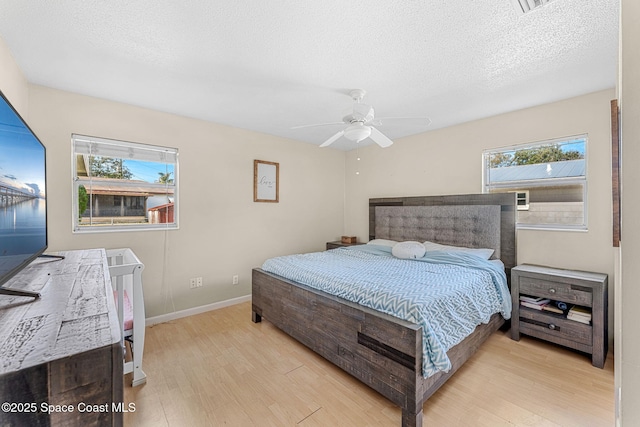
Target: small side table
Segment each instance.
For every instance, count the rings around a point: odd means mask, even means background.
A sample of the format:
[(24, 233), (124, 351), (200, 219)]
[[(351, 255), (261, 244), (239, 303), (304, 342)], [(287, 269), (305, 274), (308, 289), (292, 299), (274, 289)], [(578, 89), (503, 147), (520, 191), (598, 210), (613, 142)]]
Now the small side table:
[[(602, 368), (606, 360), (608, 339), (607, 311), (608, 305), (607, 274), (559, 269), (525, 264), (512, 268), (511, 273), (512, 312), (511, 331), (512, 339), (519, 340), (521, 333), (532, 336), (587, 353), (592, 354), (592, 365)], [(575, 305), (586, 308), (593, 315), (588, 325), (568, 319), (566, 313), (558, 314), (543, 310), (528, 308), (520, 305), (520, 295), (545, 298), (566, 303), (568, 307)]]
[(326, 250), (335, 249), (335, 248), (352, 246), (365, 244), (360, 242), (354, 243), (344, 243), (340, 241), (334, 241), (330, 242), (326, 242)]

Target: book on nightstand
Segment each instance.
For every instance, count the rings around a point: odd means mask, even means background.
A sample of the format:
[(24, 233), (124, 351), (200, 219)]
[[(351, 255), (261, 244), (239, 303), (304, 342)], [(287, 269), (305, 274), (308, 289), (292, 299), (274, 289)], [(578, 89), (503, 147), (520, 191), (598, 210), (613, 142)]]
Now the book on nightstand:
[(524, 295), (520, 295), (519, 298), (520, 301), (524, 301), (530, 303), (538, 304), (543, 303), (546, 301), (548, 304), (549, 300), (543, 297), (536, 297)]
[(564, 312), (560, 307), (559, 309), (557, 302), (551, 300), (543, 297), (534, 297), (523, 295), (519, 297), (520, 301), (520, 305), (530, 308), (538, 310), (546, 311), (558, 314), (563, 314)]
[(590, 324), (592, 315), (590, 309), (583, 307), (573, 305), (569, 311), (567, 315), (567, 319), (575, 321), (586, 324)]
[(543, 308), (545, 304), (538, 304), (532, 303), (525, 301), (521, 301), (520, 304), (521, 305), (525, 307), (526, 307), (538, 310), (543, 310)]
[(543, 310), (544, 307), (550, 303), (550, 300), (545, 298), (539, 297), (532, 297), (524, 295), (519, 296), (520, 301), (520, 305), (530, 308), (538, 310)]
[(564, 312), (563, 310), (559, 308), (555, 305), (551, 304), (547, 304), (542, 307), (542, 310), (551, 312), (559, 314), (563, 314)]

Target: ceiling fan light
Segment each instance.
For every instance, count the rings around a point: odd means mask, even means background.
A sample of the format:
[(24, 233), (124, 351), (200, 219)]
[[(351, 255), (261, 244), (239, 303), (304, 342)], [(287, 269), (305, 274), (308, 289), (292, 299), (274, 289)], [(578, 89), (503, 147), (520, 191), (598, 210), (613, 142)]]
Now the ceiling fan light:
[(369, 137), (371, 133), (371, 129), (369, 126), (365, 126), (361, 123), (357, 123), (349, 126), (345, 129), (344, 136), (348, 139), (352, 141), (359, 142)]

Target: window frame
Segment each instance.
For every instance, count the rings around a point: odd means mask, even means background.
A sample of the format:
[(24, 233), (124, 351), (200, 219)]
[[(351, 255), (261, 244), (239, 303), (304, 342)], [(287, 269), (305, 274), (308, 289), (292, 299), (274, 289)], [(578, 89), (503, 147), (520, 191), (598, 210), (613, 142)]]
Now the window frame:
[[(71, 134), (72, 171), (72, 230), (73, 234), (137, 231), (170, 230), (179, 228), (178, 178), (179, 172), (179, 154), (176, 148), (75, 134)], [(137, 156), (142, 156), (144, 161), (150, 163), (164, 163), (173, 165), (173, 183), (150, 182), (135, 180), (109, 181), (114, 187), (140, 187), (141, 183), (147, 188), (160, 190), (164, 189), (164, 193), (173, 205), (173, 222), (167, 223), (127, 223), (106, 225), (102, 224), (81, 224), (79, 209), (79, 188), (83, 184), (89, 193), (91, 188), (86, 184), (99, 183), (106, 184), (111, 178), (91, 177), (91, 171), (87, 170), (85, 175), (78, 176), (78, 156), (87, 156), (85, 155), (140, 161)], [(149, 209), (144, 201), (142, 208), (148, 221)], [(89, 194), (89, 201), (86, 210), (92, 209), (92, 195)], [(114, 194), (113, 199), (119, 198), (122, 200), (125, 196)], [(111, 154), (118, 152), (128, 154), (117, 156)], [(93, 155), (92, 150), (97, 147), (98, 150)], [(127, 200), (121, 204), (126, 207)], [(162, 195), (162, 191), (158, 191), (158, 195)], [(141, 203), (136, 201), (136, 207)], [(96, 195), (95, 197), (105, 197)]]
[[(516, 229), (525, 229), (563, 231), (588, 231), (588, 160), (589, 141), (588, 134), (579, 134), (564, 137), (526, 143), (497, 148), (485, 149), (482, 154), (482, 193), (489, 193), (493, 190), (510, 189), (514, 192), (529, 192), (531, 188), (566, 186), (580, 186), (582, 190), (583, 216), (583, 224), (539, 223), (520, 223), (517, 219), (517, 214), (525, 209), (516, 209)], [(490, 156), (500, 153), (512, 152), (517, 150), (534, 148), (571, 142), (575, 140), (584, 140), (584, 175), (577, 177), (551, 178), (524, 180), (516, 180), (500, 183), (489, 183), (490, 168)]]

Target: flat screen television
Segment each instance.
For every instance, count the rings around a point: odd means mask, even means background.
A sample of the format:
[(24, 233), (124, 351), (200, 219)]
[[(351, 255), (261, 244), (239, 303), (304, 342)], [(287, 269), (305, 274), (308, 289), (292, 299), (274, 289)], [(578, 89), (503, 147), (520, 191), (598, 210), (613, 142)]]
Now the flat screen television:
[(38, 298), (40, 293), (11, 289), (6, 282), (19, 272), (47, 249), (46, 156), (45, 147), (13, 107), (2, 92), (0, 92), (0, 269), (0, 294), (28, 296)]

